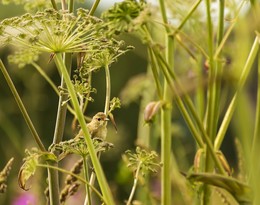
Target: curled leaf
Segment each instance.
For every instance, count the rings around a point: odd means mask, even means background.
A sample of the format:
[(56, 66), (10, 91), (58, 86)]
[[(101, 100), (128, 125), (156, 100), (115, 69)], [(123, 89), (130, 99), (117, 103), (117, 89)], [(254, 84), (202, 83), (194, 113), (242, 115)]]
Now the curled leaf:
[(26, 185), (28, 181), (35, 173), (37, 166), (38, 165), (40, 160), (45, 162), (48, 161), (57, 161), (57, 157), (52, 153), (48, 152), (44, 152), (40, 151), (37, 149), (33, 148), (31, 151), (27, 150), (25, 151), (27, 156), (24, 158), (24, 162), (21, 168), (20, 169), (18, 176), (18, 183), (20, 187), (21, 188), (26, 191), (30, 189), (31, 188), (26, 186), (28, 185)]
[(161, 101), (155, 101), (148, 103), (149, 104), (145, 107), (144, 114), (144, 118), (145, 122), (150, 122), (152, 121), (154, 117), (157, 113), (159, 109), (159, 107), (160, 109), (162, 105)]
[(253, 193), (252, 192), (251, 188), (247, 185), (240, 181), (231, 177), (227, 177), (222, 175), (205, 173), (193, 173), (187, 176), (187, 180), (198, 182), (203, 182), (203, 183), (219, 187), (224, 189), (231, 193), (236, 200), (241, 204), (252, 204)]
[(24, 163), (21, 168), (18, 175), (18, 183), (20, 187), (21, 188), (26, 191), (27, 191), (31, 188), (26, 186), (27, 181), (35, 174), (36, 169), (38, 162), (38, 156), (34, 156), (36, 157), (30, 157), (29, 159), (27, 158), (24, 162)]

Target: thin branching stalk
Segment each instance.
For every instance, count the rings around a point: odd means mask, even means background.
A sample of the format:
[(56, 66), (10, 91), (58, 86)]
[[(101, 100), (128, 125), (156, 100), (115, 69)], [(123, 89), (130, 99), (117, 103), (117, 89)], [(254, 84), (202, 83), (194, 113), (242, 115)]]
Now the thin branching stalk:
[(100, 2), (100, 0), (95, 0), (95, 1), (90, 10), (89, 15), (93, 15), (97, 8)]
[[(198, 132), (196, 127), (192, 121), (186, 108), (181, 99), (179, 95), (175, 95), (174, 98), (175, 96), (176, 103), (182, 114), (197, 143), (202, 147), (200, 148), (204, 148), (204, 143), (208, 146), (209, 150), (210, 153), (215, 163), (221, 174), (225, 174), (225, 171), (223, 167), (218, 159), (214, 150), (213, 145), (208, 136), (201, 123), (199, 123), (198, 123), (201, 133), (202, 134), (198, 133)], [(173, 93), (177, 93), (177, 89), (176, 88), (172, 82), (169, 75), (166, 70), (167, 64), (163, 64), (165, 65), (161, 67), (164, 75)], [(185, 101), (189, 107), (193, 108), (194, 115), (192, 116), (199, 122), (199, 119), (195, 111), (195, 109), (190, 101), (190, 100), (185, 99), (188, 101)], [(177, 82), (177, 79), (174, 81)], [(177, 87), (181, 88), (180, 86)]]
[(111, 94), (111, 80), (109, 66), (107, 65), (105, 65), (105, 69), (106, 83), (106, 92), (105, 105), (104, 112), (107, 116), (109, 109)]
[(35, 67), (35, 68), (46, 81), (46, 82), (50, 83), (49, 84), (55, 92), (58, 96), (59, 95), (59, 91), (54, 83), (50, 78), (39, 65), (33, 62), (32, 63), (33, 67)]
[(74, 88), (71, 81), (65, 65), (62, 60), (62, 57), (60, 53), (57, 53), (55, 57), (55, 62), (58, 68), (63, 75), (71, 98), (71, 101), (75, 110), (76, 115), (80, 125), (83, 132), (84, 137), (89, 150), (90, 157), (100, 186), (103, 196), (104, 194), (105, 203), (111, 205), (115, 204), (113, 198), (103, 171), (101, 165), (97, 156), (90, 136), (84, 118), (84, 116), (80, 108)]
[(244, 67), (239, 80), (237, 90), (232, 99), (227, 110), (220, 127), (218, 131), (217, 136), (214, 143), (214, 147), (217, 151), (219, 149), (222, 143), (228, 127), (233, 115), (236, 105), (238, 98), (238, 96), (245, 83), (246, 80), (251, 69), (258, 52), (259, 48), (259, 37), (256, 37)]
[(30, 130), (33, 137), (41, 151), (46, 151), (46, 150), (35, 128), (23, 103), (12, 81), (1, 59), (0, 60), (0, 68), (3, 74), (10, 89), (15, 99), (22, 114), (24, 118), (26, 123)]
[(43, 164), (37, 164), (37, 167), (41, 167), (46, 168), (54, 169), (60, 172), (70, 175), (74, 177), (78, 180), (85, 184), (87, 184), (91, 189), (91, 191), (92, 189), (103, 202), (104, 200), (104, 199), (100, 192), (93, 186), (87, 181), (81, 177), (67, 170), (57, 167), (49, 165)]
[[(109, 109), (111, 94), (111, 79), (110, 74), (109, 65), (105, 65), (104, 70), (105, 68), (106, 84), (106, 92), (105, 105), (104, 112), (107, 116), (108, 114)], [(96, 176), (95, 172), (92, 172), (90, 178), (89, 182), (93, 185), (95, 182)], [(90, 200), (88, 203), (88, 200), (90, 199), (86, 198), (85, 203), (86, 205), (91, 203), (90, 202)], [(98, 152), (97, 155), (97, 156), (99, 160), (101, 156), (101, 152)]]
[(131, 203), (132, 201), (137, 187), (139, 174), (141, 168), (142, 162), (143, 161), (140, 161), (135, 172), (134, 183), (132, 187), (132, 189), (126, 205), (131, 205)]
[(181, 23), (176, 29), (172, 35), (176, 35), (182, 28), (185, 24), (190, 18), (202, 1), (203, 0), (198, 0), (198, 1), (194, 3), (194, 4), (191, 8), (188, 13), (182, 21)]
[[(92, 204), (91, 198), (91, 194), (90, 189), (88, 185), (89, 184), (85, 184), (86, 196), (84, 204), (85, 205), (89, 204), (90, 205)], [(83, 159), (83, 164), (84, 172), (85, 180), (88, 181), (89, 181), (89, 176), (88, 172), (87, 159), (85, 156)]]
[(158, 66), (159, 68), (158, 63), (155, 59), (154, 55), (151, 48), (149, 46), (148, 48), (148, 52), (151, 63), (151, 68), (155, 82), (157, 90), (158, 95), (161, 101), (162, 99), (163, 101), (162, 86), (160, 82), (158, 70)]

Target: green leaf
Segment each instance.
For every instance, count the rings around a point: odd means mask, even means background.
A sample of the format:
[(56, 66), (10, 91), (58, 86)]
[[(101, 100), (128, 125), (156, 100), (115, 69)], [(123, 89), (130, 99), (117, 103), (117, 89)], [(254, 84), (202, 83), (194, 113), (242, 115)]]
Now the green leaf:
[(236, 200), (241, 204), (251, 204), (253, 200), (253, 194), (251, 189), (249, 186), (238, 180), (233, 178), (220, 175), (216, 174), (202, 173), (193, 173), (187, 176), (187, 180), (198, 182), (202, 182), (211, 185), (219, 187), (224, 189), (231, 193)]

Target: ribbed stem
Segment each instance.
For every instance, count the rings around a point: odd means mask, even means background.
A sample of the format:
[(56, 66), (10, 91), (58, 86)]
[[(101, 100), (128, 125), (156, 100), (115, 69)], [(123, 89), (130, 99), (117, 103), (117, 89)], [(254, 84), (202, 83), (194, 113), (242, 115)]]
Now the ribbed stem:
[(74, 88), (70, 79), (70, 77), (62, 60), (61, 54), (57, 53), (55, 57), (55, 62), (58, 68), (63, 75), (65, 81), (68, 88), (68, 91), (71, 98), (71, 101), (75, 110), (75, 112), (82, 130), (86, 143), (88, 147), (90, 157), (100, 186), (102, 192), (104, 196), (105, 202), (106, 203), (110, 205), (111, 205), (115, 204), (110, 190), (108, 185), (100, 163), (95, 151), (94, 147), (85, 122), (83, 113), (82, 112), (80, 108)]

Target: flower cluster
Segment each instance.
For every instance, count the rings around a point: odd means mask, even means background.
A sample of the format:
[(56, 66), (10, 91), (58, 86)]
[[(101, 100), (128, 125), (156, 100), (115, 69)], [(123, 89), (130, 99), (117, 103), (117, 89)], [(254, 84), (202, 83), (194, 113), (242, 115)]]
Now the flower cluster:
[(34, 15), (28, 13), (23, 15), (20, 17), (15, 17), (3, 20), (0, 24), (0, 35), (1, 41), (9, 44), (20, 45), (26, 48), (32, 48), (39, 51), (52, 53), (65, 52), (71, 53), (78, 52), (93, 52), (101, 49), (99, 47), (103, 34), (99, 31), (102, 29), (101, 20), (95, 17), (88, 15), (88, 11), (83, 9), (78, 9), (76, 16), (71, 13), (68, 13), (51, 9), (47, 9), (42, 12), (38, 12)]
[(130, 32), (134, 30), (138, 30), (139, 26), (140, 26), (146, 22), (147, 22), (151, 14), (149, 9), (147, 6), (146, 2), (142, 0), (140, 2), (135, 0), (125, 0), (125, 1), (118, 3), (116, 3), (113, 7), (102, 14), (102, 18), (106, 23), (108, 27), (109, 33), (112, 35), (116, 34), (116, 35), (121, 33), (124, 32)]
[(158, 158), (158, 156), (156, 152), (154, 151), (149, 152), (144, 149), (142, 149), (139, 147), (137, 147), (135, 153), (129, 150), (126, 151), (126, 156), (124, 159), (128, 162), (127, 166), (135, 170), (140, 166), (141, 166), (140, 170), (141, 170), (143, 176), (145, 175), (146, 171), (157, 172), (157, 168), (161, 166), (161, 164), (157, 162)]
[[(69, 154), (75, 154), (86, 157), (89, 153), (88, 148), (83, 137), (80, 137), (78, 138), (71, 139), (67, 141), (63, 141), (58, 144), (52, 145), (49, 149), (52, 151), (59, 151), (60, 153), (58, 161), (59, 160), (61, 160)], [(110, 143), (99, 139), (100, 138), (95, 138), (94, 137), (93, 142), (96, 152), (103, 152), (113, 147), (113, 144)]]

